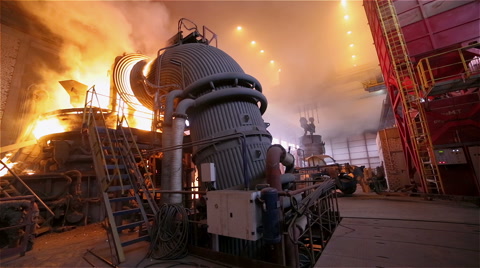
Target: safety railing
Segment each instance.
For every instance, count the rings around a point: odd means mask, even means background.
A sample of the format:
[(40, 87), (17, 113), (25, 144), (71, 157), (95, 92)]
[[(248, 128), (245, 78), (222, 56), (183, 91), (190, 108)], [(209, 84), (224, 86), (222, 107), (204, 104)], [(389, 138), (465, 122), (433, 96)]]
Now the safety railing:
[(444, 84), (452, 84), (459, 81), (466, 85), (469, 79), (473, 79), (480, 74), (480, 57), (476, 56), (472, 57), (468, 55), (472, 53), (468, 51), (479, 45), (477, 44), (472, 45), (440, 53), (420, 59), (416, 67), (421, 86), (424, 91), (424, 96), (444, 93), (447, 91), (454, 91), (460, 89), (455, 86), (444, 87), (442, 90), (435, 90), (435, 87)]
[[(327, 179), (322, 182), (318, 182), (297, 190), (281, 193), (282, 196), (284, 194), (291, 199), (292, 208), (284, 214), (286, 228), (289, 240), (294, 241), (296, 253), (304, 256), (309, 260), (304, 263), (300, 257), (298, 266), (306, 267), (307, 262), (311, 268), (321, 255), (333, 233), (335, 229), (339, 224), (341, 220), (339, 210), (335, 184), (334, 180)], [(295, 197), (299, 194), (304, 195), (301, 201), (296, 201)]]

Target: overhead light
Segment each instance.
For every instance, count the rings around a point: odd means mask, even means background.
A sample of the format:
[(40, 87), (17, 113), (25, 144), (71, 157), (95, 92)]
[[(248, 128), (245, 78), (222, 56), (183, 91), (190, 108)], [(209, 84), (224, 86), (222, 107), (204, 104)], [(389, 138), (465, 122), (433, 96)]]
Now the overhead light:
[(352, 34), (352, 31), (347, 31), (348, 36), (349, 35)]
[(352, 55), (352, 58), (356, 58), (356, 55)]
[(278, 72), (281, 72), (281, 69), (278, 69)]
[(253, 45), (256, 44), (256, 41), (252, 40), (254, 41), (251, 41), (252, 46)]
[(345, 15), (344, 18), (346, 20), (348, 20), (349, 19), (349, 15)]
[(271, 65), (272, 64), (276, 62), (274, 60), (270, 60)]
[(265, 51), (264, 50), (260, 50), (260, 53), (264, 53)]
[(242, 30), (242, 26), (237, 26), (237, 30), (240, 31)]
[(344, 7), (348, 6), (347, 5), (347, 1), (345, 0), (341, 0), (341, 5)]
[(353, 47), (354, 47), (354, 44), (353, 43), (348, 46)]

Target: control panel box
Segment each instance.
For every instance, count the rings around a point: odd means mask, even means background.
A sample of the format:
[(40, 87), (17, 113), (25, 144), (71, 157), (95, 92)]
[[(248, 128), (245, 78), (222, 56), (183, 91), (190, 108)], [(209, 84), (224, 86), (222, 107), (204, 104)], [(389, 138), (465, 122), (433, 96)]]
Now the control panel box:
[(214, 163), (201, 163), (200, 166), (200, 175), (202, 182), (215, 182), (216, 180), (215, 166)]
[(209, 191), (206, 195), (208, 232), (214, 234), (237, 238), (254, 241), (260, 239), (262, 235), (258, 230), (262, 223), (261, 216), (261, 206), (256, 200), (260, 195), (259, 191), (224, 190), (223, 190)]
[(461, 164), (466, 164), (467, 160), (463, 148), (447, 148), (445, 149), (438, 149), (434, 150), (435, 155), (436, 159), (438, 165), (442, 165)]

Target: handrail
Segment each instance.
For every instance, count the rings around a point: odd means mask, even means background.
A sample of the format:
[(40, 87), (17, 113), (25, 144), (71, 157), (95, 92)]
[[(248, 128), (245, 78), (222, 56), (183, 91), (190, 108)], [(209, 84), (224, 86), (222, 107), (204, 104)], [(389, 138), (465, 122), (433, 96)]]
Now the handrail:
[[(465, 80), (475, 74), (480, 74), (480, 58), (474, 58), (466, 60), (465, 53), (467, 50), (478, 46), (478, 44), (472, 44), (472, 45), (450, 50), (420, 59), (417, 64), (417, 73), (425, 95), (440, 81), (445, 81), (455, 79), (461, 79)], [(449, 61), (442, 65), (435, 64), (435, 61), (440, 61), (445, 58), (449, 54), (455, 58), (453, 62)], [(449, 71), (456, 67), (457, 71)]]
[[(145, 167), (147, 167), (142, 153), (137, 144), (133, 133), (126, 117), (124, 108), (125, 102), (119, 102), (118, 108), (117, 119), (117, 128), (121, 133), (123, 139), (125, 155), (122, 156), (128, 164), (132, 167), (136, 177), (135, 183), (141, 187), (141, 189), (149, 190), (153, 190), (153, 195), (155, 195), (155, 186), (154, 181), (152, 177), (148, 172), (145, 174), (141, 174), (138, 168), (134, 155), (135, 153), (140, 159), (140, 163)], [(147, 200), (150, 206), (154, 213), (158, 212), (159, 208), (153, 199), (150, 193), (147, 193)], [(148, 186), (145, 182), (150, 181), (151, 186)], [(143, 178), (143, 180), (139, 180), (139, 178)], [(128, 139), (131, 139), (130, 143)]]
[(2, 164), (18, 181), (33, 195), (38, 202), (42, 204), (47, 211), (53, 216), (55, 216), (55, 214), (43, 201), (25, 182), (12, 170), (9, 168), (7, 164), (6, 164), (1, 160), (0, 159), (0, 164)]

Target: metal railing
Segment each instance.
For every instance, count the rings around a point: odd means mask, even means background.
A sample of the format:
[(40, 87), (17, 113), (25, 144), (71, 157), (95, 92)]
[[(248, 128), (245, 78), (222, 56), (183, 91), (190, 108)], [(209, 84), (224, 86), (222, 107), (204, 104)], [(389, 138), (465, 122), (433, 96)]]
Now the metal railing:
[(436, 85), (441, 82), (447, 82), (450, 80), (460, 80), (464, 82), (472, 77), (472, 76), (480, 74), (480, 58), (478, 57), (468, 58), (468, 52), (479, 44), (474, 44), (440, 53), (420, 59), (416, 67), (420, 82), (426, 96), (432, 89)]

